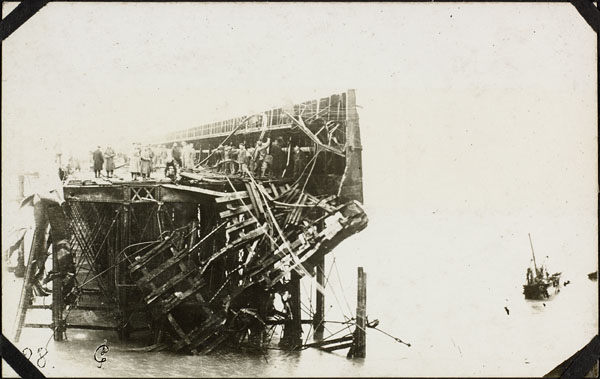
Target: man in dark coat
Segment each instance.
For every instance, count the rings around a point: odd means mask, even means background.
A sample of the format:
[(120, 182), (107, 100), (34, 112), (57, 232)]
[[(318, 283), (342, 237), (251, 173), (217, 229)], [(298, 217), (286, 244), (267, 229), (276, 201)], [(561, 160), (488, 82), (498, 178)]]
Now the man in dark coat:
[(183, 163), (182, 160), (182, 152), (181, 148), (178, 143), (174, 143), (172, 149), (172, 156), (177, 162), (179, 166), (180, 167), (181, 167)]
[(285, 168), (285, 154), (281, 147), (283, 141), (280, 137), (273, 142), (270, 152), (273, 158), (272, 169), (272, 175), (278, 178), (282, 176), (283, 169)]
[(300, 177), (306, 165), (305, 163), (304, 154), (301, 150), (299, 146), (296, 145), (294, 148), (293, 162), (294, 166), (293, 171), (293, 178), (296, 179)]
[(104, 159), (102, 151), (100, 146), (97, 146), (97, 150), (93, 152), (93, 157), (94, 167), (95, 177), (97, 178), (101, 177), (101, 171), (103, 167)]

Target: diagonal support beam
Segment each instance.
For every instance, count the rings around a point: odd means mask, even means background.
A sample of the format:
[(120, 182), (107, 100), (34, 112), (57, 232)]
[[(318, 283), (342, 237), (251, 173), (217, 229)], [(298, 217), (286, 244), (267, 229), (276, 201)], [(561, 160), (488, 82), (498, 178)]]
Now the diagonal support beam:
[(298, 121), (291, 115), (288, 112), (284, 111), (299, 127), (315, 144), (320, 147), (327, 151), (338, 155), (343, 157), (345, 156), (344, 152), (343, 152), (328, 145), (323, 144), (316, 135), (312, 133), (304, 123), (300, 116)]

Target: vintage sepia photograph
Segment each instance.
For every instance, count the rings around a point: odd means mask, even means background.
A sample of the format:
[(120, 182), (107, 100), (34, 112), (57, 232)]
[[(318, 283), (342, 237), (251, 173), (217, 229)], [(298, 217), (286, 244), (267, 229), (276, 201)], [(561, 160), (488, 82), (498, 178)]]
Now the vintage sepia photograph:
[(590, 0), (567, 2), (272, 3), (268, 2), (2, 2), (1, 88), (2, 156), (2, 377), (529, 377), (598, 377), (598, 25), (589, 22), (584, 9), (599, 10)]

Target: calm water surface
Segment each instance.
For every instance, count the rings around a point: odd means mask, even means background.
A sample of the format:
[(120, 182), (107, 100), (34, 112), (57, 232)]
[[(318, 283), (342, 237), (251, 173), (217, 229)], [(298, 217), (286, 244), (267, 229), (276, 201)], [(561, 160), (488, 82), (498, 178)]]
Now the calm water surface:
[[(144, 346), (148, 341), (120, 342), (114, 333), (68, 330), (68, 343), (48, 342), (47, 366), (42, 371), (49, 376), (108, 376), (171, 377), (228, 376), (542, 376), (587, 343), (598, 331), (598, 284), (587, 279), (587, 273), (595, 270), (597, 261), (589, 246), (593, 225), (586, 230), (574, 220), (563, 217), (545, 218), (543, 225), (518, 215), (489, 217), (474, 214), (455, 214), (441, 210), (426, 214), (407, 213), (400, 216), (392, 209), (367, 210), (371, 220), (366, 230), (342, 243), (328, 259), (326, 263), (330, 279), (327, 296), (327, 319), (340, 321), (354, 313), (356, 292), (356, 266), (364, 266), (368, 276), (368, 314), (370, 319), (380, 319), (380, 328), (412, 344), (409, 348), (370, 328), (367, 339), (367, 358), (363, 360), (347, 360), (344, 351), (333, 354), (310, 349), (299, 352), (269, 350), (266, 355), (246, 353), (216, 353), (209, 356), (177, 355), (169, 352), (147, 353), (126, 351), (131, 347)], [(531, 259), (527, 231), (531, 231), (539, 261), (546, 261), (550, 272), (563, 271), (563, 279), (572, 282), (550, 301), (526, 301), (522, 294), (525, 270)], [(3, 332), (10, 336), (21, 284), (3, 267)], [(18, 348), (30, 347), (34, 352), (48, 341), (50, 330), (26, 329)], [(106, 339), (111, 349), (101, 369), (93, 360), (94, 350)], [(305, 300), (314, 289), (309, 281), (303, 280)], [(340, 329), (337, 323), (326, 326), (331, 333)], [(11, 370), (4, 364), (4, 376), (11, 376)]]

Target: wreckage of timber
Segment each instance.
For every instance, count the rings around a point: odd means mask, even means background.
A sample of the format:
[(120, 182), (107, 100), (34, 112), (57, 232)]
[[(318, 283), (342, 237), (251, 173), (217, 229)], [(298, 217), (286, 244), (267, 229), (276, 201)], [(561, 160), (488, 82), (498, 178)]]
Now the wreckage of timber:
[[(311, 322), (317, 331), (323, 329), (324, 305), (323, 294), (317, 294), (317, 308), (312, 320), (301, 320), (300, 278), (314, 275), (322, 286), (324, 256), (347, 237), (366, 228), (368, 220), (363, 210), (360, 131), (354, 89), (343, 93), (296, 105), (288, 110), (277, 109), (171, 134), (155, 141), (159, 144), (186, 141), (200, 152), (195, 169), (183, 170), (176, 181), (70, 180), (65, 181), (62, 212), (49, 212), (51, 233), (69, 240), (77, 266), (74, 286), (53, 285), (53, 325), (56, 340), (61, 340), (68, 328), (117, 330), (123, 338), (144, 328), (154, 335), (153, 345), (146, 350), (168, 349), (205, 355), (221, 346), (241, 346), (260, 347), (267, 344), (267, 325), (284, 325), (280, 346), (298, 349), (302, 344), (302, 322)], [(250, 145), (267, 138), (281, 140), (287, 156), (282, 175), (277, 177), (256, 175), (248, 170), (235, 174), (222, 172), (223, 161), (215, 160), (214, 149), (225, 141)], [(111, 309), (114, 322), (108, 325), (74, 323), (68, 319), (79, 310), (102, 312)], [(294, 172), (290, 155), (295, 145), (310, 154), (301, 172)], [(274, 299), (278, 294), (287, 299), (285, 311), (274, 309)]]

